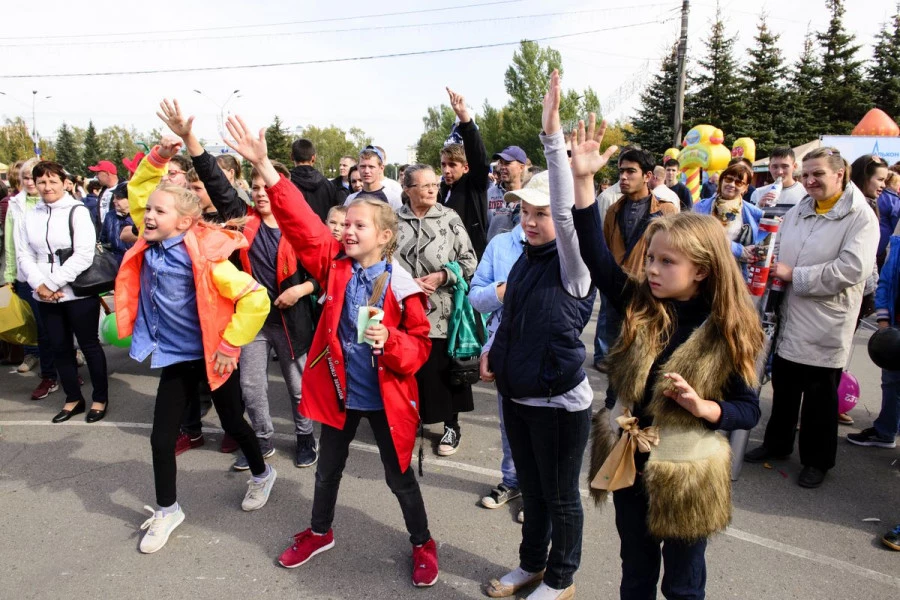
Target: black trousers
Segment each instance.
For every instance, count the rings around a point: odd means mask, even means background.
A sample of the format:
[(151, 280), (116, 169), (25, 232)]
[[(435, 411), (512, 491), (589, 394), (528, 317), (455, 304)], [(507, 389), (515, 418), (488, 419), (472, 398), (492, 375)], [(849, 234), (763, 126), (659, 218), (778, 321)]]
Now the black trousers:
[(800, 460), (803, 465), (827, 471), (834, 466), (837, 448), (838, 424), (838, 397), (837, 392), (842, 372), (841, 368), (830, 368), (805, 365), (787, 360), (775, 354), (772, 367), (773, 405), (772, 414), (765, 431), (764, 446), (774, 455), (789, 455), (793, 451), (798, 415), (801, 423), (799, 439)]
[(374, 434), (384, 468), (386, 482), (399, 501), (411, 544), (422, 545), (430, 539), (426, 512), (420, 489), (411, 464), (404, 472), (400, 471), (399, 463), (384, 410), (378, 411), (361, 411), (349, 409), (343, 430), (323, 424), (319, 443), (319, 458), (316, 472), (311, 524), (312, 531), (325, 534), (332, 526), (340, 483), (349, 453), (349, 448), (362, 418), (367, 418)]
[(56, 369), (66, 396), (66, 402), (75, 402), (83, 399), (78, 377), (73, 340), (74, 335), (85, 358), (88, 368), (93, 389), (92, 398), (94, 402), (105, 403), (108, 398), (107, 364), (105, 354), (99, 342), (98, 331), (100, 308), (99, 297), (89, 297), (81, 299), (61, 302), (37, 302), (52, 350)]
[(616, 525), (620, 538), (620, 555), (622, 562), (622, 579), (620, 585), (620, 596), (622, 600), (655, 600), (657, 596), (657, 583), (659, 579), (661, 563), (665, 566), (661, 589), (664, 597), (669, 600), (702, 600), (705, 596), (706, 570), (705, 558), (706, 538), (690, 542), (672, 539), (660, 540), (652, 537), (647, 528), (648, 500), (640, 473), (633, 486), (612, 492), (616, 514)]
[[(205, 363), (203, 359), (170, 365), (162, 368), (155, 406), (151, 443), (157, 502), (159, 506), (170, 506), (177, 501), (175, 445), (186, 403), (191, 396), (196, 396), (199, 383), (206, 380)], [(212, 394), (212, 399), (224, 430), (236, 440), (247, 459), (252, 473), (257, 476), (263, 475), (267, 469), (259, 447), (258, 441), (251, 427), (244, 418), (241, 397), (240, 378), (235, 372)]]

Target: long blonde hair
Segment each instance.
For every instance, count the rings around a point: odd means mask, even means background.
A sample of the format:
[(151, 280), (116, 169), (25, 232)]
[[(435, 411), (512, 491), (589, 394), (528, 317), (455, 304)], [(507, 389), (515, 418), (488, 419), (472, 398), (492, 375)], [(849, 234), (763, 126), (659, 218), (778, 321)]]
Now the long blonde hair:
[[(752, 305), (746, 284), (719, 224), (713, 217), (687, 212), (652, 220), (644, 234), (648, 246), (652, 237), (658, 233), (666, 233), (673, 248), (681, 252), (693, 263), (708, 274), (699, 285), (699, 293), (711, 307), (709, 320), (726, 339), (730, 357), (736, 371), (750, 385), (756, 385), (756, 362), (765, 340), (757, 314)], [(651, 347), (645, 350), (656, 356), (664, 349), (675, 329), (674, 314), (671, 302), (653, 296), (644, 272), (631, 280), (635, 291), (626, 309), (620, 336), (609, 357), (610, 363), (624, 355), (639, 338), (649, 341)]]

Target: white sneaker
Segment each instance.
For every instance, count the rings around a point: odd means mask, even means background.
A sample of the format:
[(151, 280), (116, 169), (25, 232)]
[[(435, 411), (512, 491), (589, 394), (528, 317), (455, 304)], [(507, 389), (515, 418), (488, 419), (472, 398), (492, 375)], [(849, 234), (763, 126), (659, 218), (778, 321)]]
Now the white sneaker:
[(277, 476), (277, 472), (273, 467), (269, 466), (270, 472), (269, 476), (259, 483), (254, 482), (252, 478), (248, 482), (248, 489), (242, 503), (242, 509), (245, 511), (251, 511), (260, 509), (267, 503), (270, 493)]
[(35, 356), (30, 354), (26, 354), (22, 363), (15, 369), (19, 373), (25, 373), (29, 372), (36, 367), (39, 363), (39, 359)]
[(155, 511), (150, 507), (145, 505), (144, 509), (151, 512), (152, 516), (141, 525), (140, 530), (147, 530), (141, 540), (139, 549), (143, 553), (154, 553), (161, 549), (166, 543), (172, 531), (182, 523), (185, 517), (184, 513), (180, 506), (177, 510), (165, 516), (161, 511)]

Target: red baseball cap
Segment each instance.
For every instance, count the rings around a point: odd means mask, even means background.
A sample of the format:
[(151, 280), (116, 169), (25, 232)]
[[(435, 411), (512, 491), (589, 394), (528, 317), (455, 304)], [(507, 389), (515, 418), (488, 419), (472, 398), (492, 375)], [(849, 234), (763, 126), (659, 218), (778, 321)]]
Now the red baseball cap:
[(96, 165), (88, 167), (89, 170), (93, 172), (106, 172), (113, 175), (117, 174), (117, 169), (115, 165), (111, 162), (106, 160), (100, 160)]

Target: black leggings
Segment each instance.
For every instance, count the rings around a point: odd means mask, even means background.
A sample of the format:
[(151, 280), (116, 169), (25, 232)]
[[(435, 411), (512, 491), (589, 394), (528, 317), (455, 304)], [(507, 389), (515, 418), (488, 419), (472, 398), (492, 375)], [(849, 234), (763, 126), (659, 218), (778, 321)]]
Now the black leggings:
[(311, 527), (315, 533), (327, 533), (332, 525), (340, 482), (349, 452), (350, 443), (354, 439), (358, 425), (363, 417), (368, 419), (377, 443), (384, 468), (387, 484), (398, 499), (412, 545), (422, 545), (430, 539), (430, 535), (424, 503), (412, 466), (401, 472), (385, 411), (360, 411), (348, 408), (346, 422), (342, 430), (323, 424), (321, 430), (319, 455), (312, 512)]
[[(173, 364), (162, 368), (155, 406), (151, 443), (157, 502), (160, 507), (172, 506), (176, 501), (176, 470), (175, 447), (186, 402), (192, 395), (196, 396), (199, 382), (206, 379), (205, 363), (203, 359)], [(212, 393), (212, 399), (224, 430), (236, 440), (247, 459), (252, 473), (257, 476), (263, 475), (267, 469), (253, 430), (244, 418), (239, 374), (233, 373), (222, 385)]]
[(51, 302), (38, 302), (41, 317), (51, 345), (57, 372), (66, 395), (66, 402), (76, 402), (84, 399), (79, 384), (73, 339), (74, 335), (85, 358), (93, 387), (92, 400), (99, 403), (106, 403), (108, 396), (107, 364), (105, 354), (98, 340), (98, 326), (100, 310), (99, 296), (55, 303)]

